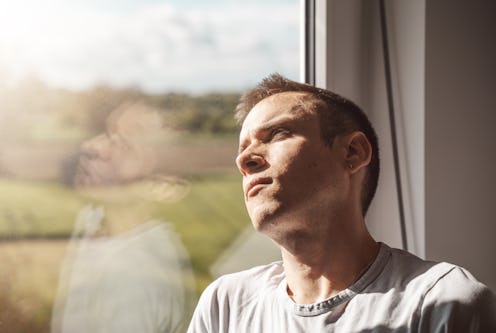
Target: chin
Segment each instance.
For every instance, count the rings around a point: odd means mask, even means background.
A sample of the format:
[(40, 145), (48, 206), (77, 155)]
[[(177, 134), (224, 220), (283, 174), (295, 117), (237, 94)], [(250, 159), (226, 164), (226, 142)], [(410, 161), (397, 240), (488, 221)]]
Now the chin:
[(271, 214), (268, 214), (268, 212), (257, 207), (257, 209), (251, 210), (249, 210), (249, 215), (253, 226), (257, 231), (261, 231), (263, 230), (265, 225), (269, 223)]
[(80, 167), (77, 171), (73, 183), (75, 187), (85, 188), (90, 187), (97, 187), (110, 186), (118, 184), (119, 179), (116, 173), (113, 169), (109, 168), (105, 168), (100, 165), (93, 165), (87, 164), (86, 168)]
[(253, 226), (256, 231), (269, 235), (280, 225), (282, 221), (280, 221), (281, 216), (280, 212), (279, 205), (274, 204), (270, 205), (267, 204), (263, 205), (258, 205), (253, 209), (249, 209), (249, 215)]

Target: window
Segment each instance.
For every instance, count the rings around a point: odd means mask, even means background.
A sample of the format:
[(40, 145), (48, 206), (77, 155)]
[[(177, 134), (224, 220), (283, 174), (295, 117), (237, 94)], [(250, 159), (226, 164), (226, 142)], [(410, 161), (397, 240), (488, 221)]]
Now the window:
[(199, 294), (216, 275), (238, 268), (236, 255), (264, 246), (250, 231), (250, 224), (244, 208), (239, 177), (234, 165), (234, 158), (237, 148), (237, 128), (231, 115), (241, 92), (272, 72), (278, 72), (296, 80), (299, 76), (300, 4), (298, 0), (216, 1), (175, 0), (28, 1), (0, 1), (0, 259), (3, 268), (0, 275), (0, 330), (11, 332), (72, 332), (76, 330), (114, 332), (133, 328), (138, 331), (145, 320), (167, 331), (184, 326)]

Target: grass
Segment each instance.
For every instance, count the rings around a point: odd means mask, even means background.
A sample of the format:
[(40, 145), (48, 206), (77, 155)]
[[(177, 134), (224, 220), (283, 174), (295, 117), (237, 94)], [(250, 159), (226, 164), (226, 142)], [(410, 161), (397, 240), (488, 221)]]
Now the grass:
[[(0, 259), (2, 263), (2, 272), (0, 276), (0, 306), (11, 315), (0, 317), (0, 331), (8, 330), (14, 332), (27, 331), (48, 332), (51, 309), (56, 289), (61, 260), (76, 217), (80, 209), (90, 201), (90, 197), (85, 193), (80, 193), (53, 182), (34, 182), (0, 179), (0, 237), (6, 240), (32, 237), (41, 239), (0, 242)], [(234, 173), (191, 176), (189, 180), (190, 188), (188, 194), (177, 202), (147, 203), (145, 207), (155, 218), (173, 224), (189, 254), (195, 276), (197, 293), (201, 292), (211, 280), (209, 267), (247, 225), (249, 220), (244, 207), (239, 175)], [(132, 187), (106, 189), (105, 196), (96, 198), (97, 203), (108, 206), (125, 205), (127, 200), (133, 200)], [(127, 196), (126, 200), (120, 201), (115, 198)]]
[(69, 235), (74, 221), (75, 216), (84, 203), (84, 199), (75, 192), (54, 182), (36, 182), (22, 181), (7, 179), (0, 179), (0, 238), (11, 238), (31, 236), (43, 237)]
[(6, 242), (0, 242), (0, 262), (2, 262), (2, 269), (0, 273), (0, 320), (0, 332), (49, 332), (49, 323), (53, 301), (57, 286), (60, 264), (65, 253), (67, 241), (61, 240), (28, 240), (30, 241)]

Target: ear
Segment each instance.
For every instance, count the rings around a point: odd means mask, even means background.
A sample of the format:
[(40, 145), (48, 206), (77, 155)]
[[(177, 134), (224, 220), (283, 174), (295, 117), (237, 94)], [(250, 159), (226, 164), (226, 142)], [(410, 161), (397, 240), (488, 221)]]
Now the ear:
[(371, 144), (363, 132), (356, 131), (347, 135), (345, 141), (346, 142), (347, 152), (345, 160), (346, 164), (346, 168), (352, 173), (356, 173), (363, 168), (367, 167), (371, 160), (372, 152)]
[(191, 186), (189, 182), (181, 178), (158, 175), (153, 175), (143, 180), (144, 190), (141, 194), (143, 198), (152, 201), (164, 203), (173, 203), (178, 201), (185, 197), (189, 192)]

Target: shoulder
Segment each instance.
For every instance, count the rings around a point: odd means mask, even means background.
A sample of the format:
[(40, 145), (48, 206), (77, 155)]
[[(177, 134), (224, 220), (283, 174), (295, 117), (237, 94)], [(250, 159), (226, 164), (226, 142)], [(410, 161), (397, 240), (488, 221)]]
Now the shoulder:
[(434, 298), (438, 301), (462, 300), (467, 303), (483, 294), (491, 294), (489, 288), (477, 280), (469, 271), (462, 267), (446, 262), (436, 262), (424, 260), (408, 252), (397, 249), (391, 249), (391, 270), (395, 277), (395, 279), (404, 280), (406, 285), (410, 288), (414, 288), (418, 292), (422, 293), (426, 300), (430, 298)]
[(408, 252), (383, 246), (384, 259), (385, 263), (379, 276), (367, 288), (360, 296), (362, 303), (360, 309), (366, 304), (374, 304), (376, 308), (384, 309), (384, 314), (375, 313), (377, 321), (387, 320), (399, 327), (410, 327), (412, 332), (496, 332), (496, 298), (490, 289), (479, 281), (465, 269), (459, 266), (444, 262), (436, 262), (424, 260)]
[(440, 263), (436, 268), (444, 273), (432, 282), (431, 286), (426, 292), (422, 305), (419, 309), (420, 319), (419, 324), (419, 328), (423, 331), (472, 332), (496, 332), (496, 297), (489, 288), (474, 278), (466, 269), (453, 265), (445, 263)]
[(488, 287), (477, 280), (469, 271), (462, 267), (446, 262), (437, 262), (424, 260), (408, 252), (397, 249), (391, 249), (391, 261), (392, 271), (396, 273), (396, 276), (407, 280), (409, 284), (414, 285), (416, 289), (423, 292), (425, 296), (433, 295), (437, 293), (442, 293), (442, 297), (448, 299), (452, 298), (456, 299), (461, 298), (470, 300), (473, 296), (485, 291), (489, 291)]
[(465, 308), (465, 310), (472, 309), (482, 306), (486, 307), (490, 305), (494, 306), (495, 296), (491, 290), (485, 285), (476, 279), (469, 271), (462, 267), (450, 263), (442, 262), (436, 264), (419, 277), (423, 286), (423, 309), (428, 309), (435, 306), (439, 307), (449, 303), (451, 307), (456, 306)]
[(210, 284), (204, 291), (201, 296), (192, 318), (188, 332), (219, 332), (224, 324), (228, 321), (231, 313), (235, 313), (241, 309), (246, 308), (250, 305), (257, 304), (258, 298), (270, 291), (275, 291), (284, 277), (284, 273), (282, 262), (276, 262), (266, 265), (258, 266), (251, 269), (235, 273), (225, 275), (220, 277)]
[[(450, 263), (426, 261), (406, 252), (399, 250), (393, 250), (393, 260), (407, 272), (404, 276), (410, 275), (405, 295), (417, 295), (420, 300), (417, 310), (420, 332), (496, 332), (496, 296), (488, 287), (476, 279), (467, 269)], [(409, 269), (405, 268), (410, 265)]]
[(417, 302), (416, 316), (418, 320), (419, 332), (496, 332), (496, 296), (489, 288), (479, 281), (465, 268), (445, 262), (436, 262), (424, 260), (408, 252), (397, 249), (390, 249), (390, 259), (387, 270), (386, 278), (390, 279), (388, 285), (400, 290), (404, 298), (408, 298), (409, 302)]
[(284, 272), (282, 262), (278, 261), (270, 264), (259, 266), (239, 272), (223, 275), (210, 284), (203, 293), (202, 297), (222, 299), (224, 298), (232, 300), (237, 299), (248, 299), (261, 292), (268, 289), (275, 289), (284, 277)]
[[(239, 286), (239, 282), (251, 288), (253, 283), (257, 283), (261, 281), (265, 281), (271, 285), (274, 284), (278, 284), (284, 276), (284, 272), (283, 265), (281, 261), (277, 261), (272, 263), (264, 265), (254, 267), (249, 269), (234, 273), (224, 275), (215, 280), (212, 284), (215, 285), (230, 285), (234, 283)], [(258, 284), (256, 287), (257, 288), (261, 287)]]
[(480, 295), (490, 291), (489, 288), (477, 280), (469, 271), (462, 267), (448, 263), (443, 262), (434, 265), (428, 273), (432, 276), (430, 289), (426, 292), (426, 296), (435, 297), (439, 300), (456, 300), (460, 299), (469, 302)]

